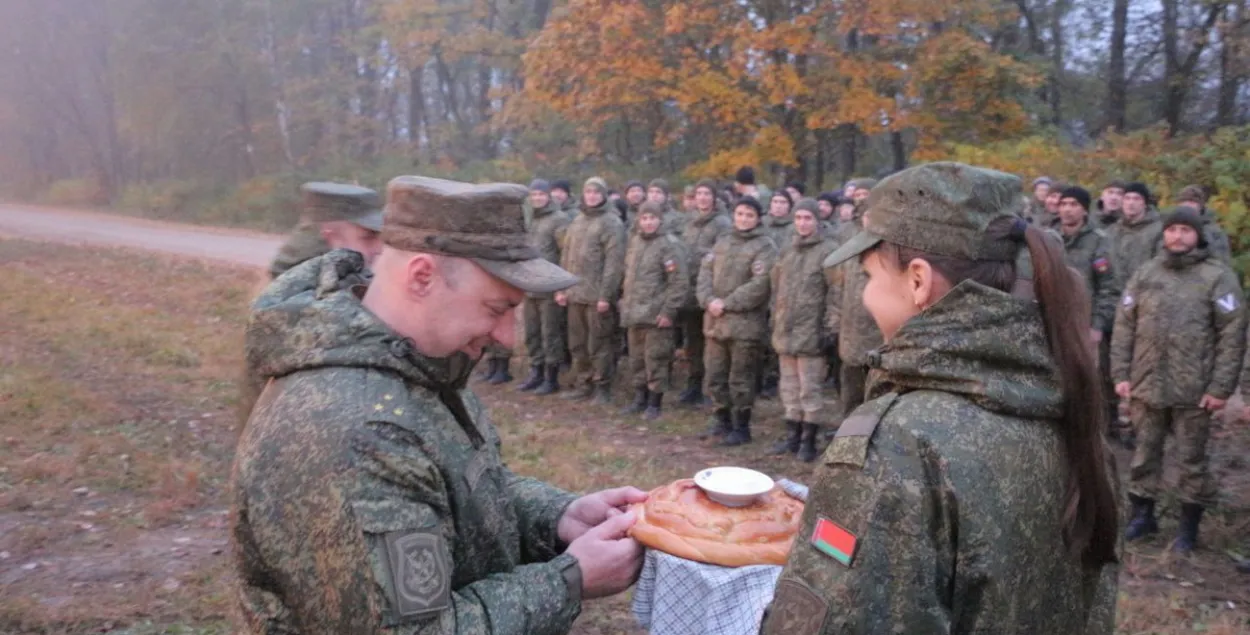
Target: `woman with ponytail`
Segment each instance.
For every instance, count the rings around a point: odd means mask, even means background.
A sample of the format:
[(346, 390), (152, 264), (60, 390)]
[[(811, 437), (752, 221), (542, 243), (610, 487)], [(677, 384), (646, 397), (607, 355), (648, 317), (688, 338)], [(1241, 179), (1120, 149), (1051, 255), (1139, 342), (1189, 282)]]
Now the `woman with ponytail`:
[[(1114, 464), (1102, 436), (1106, 424), (1096, 363), (1087, 340), (1088, 298), (1065, 263), (1061, 245), (1018, 219), (1021, 183), (1016, 176), (954, 163), (936, 163), (905, 170), (879, 183), (865, 203), (865, 230), (828, 257), (826, 267), (858, 257), (870, 277), (862, 297), (887, 342), (870, 356), (869, 400), (844, 421), (819, 463), (800, 530), (762, 629), (768, 634), (881, 633), (1109, 634), (1113, 632), (1118, 568), (1118, 522)], [(1028, 262), (1032, 270), (1032, 293), (1018, 293), (1017, 262)]]

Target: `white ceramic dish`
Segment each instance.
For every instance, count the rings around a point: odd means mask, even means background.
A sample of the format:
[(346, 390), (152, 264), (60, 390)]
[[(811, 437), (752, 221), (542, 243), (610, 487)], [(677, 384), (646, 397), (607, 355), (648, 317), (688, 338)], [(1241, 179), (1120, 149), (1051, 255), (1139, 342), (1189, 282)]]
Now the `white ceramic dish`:
[(710, 468), (700, 471), (694, 478), (696, 485), (706, 492), (709, 498), (714, 501), (729, 507), (743, 507), (751, 504), (760, 496), (774, 489), (774, 480), (761, 472), (744, 468), (727, 466)]

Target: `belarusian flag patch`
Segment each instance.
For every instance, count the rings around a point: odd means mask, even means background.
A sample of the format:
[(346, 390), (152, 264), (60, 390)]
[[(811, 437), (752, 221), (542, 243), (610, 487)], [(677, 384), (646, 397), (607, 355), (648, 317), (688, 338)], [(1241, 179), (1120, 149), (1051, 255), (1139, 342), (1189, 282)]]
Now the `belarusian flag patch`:
[(811, 538), (811, 544), (818, 550), (850, 568), (854, 560), (858, 543), (855, 535), (836, 523), (824, 518), (819, 518)]

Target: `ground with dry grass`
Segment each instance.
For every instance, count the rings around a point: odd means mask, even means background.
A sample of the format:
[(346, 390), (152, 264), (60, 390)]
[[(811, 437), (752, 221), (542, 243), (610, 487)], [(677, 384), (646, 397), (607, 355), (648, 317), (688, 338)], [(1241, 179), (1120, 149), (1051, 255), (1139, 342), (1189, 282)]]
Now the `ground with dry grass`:
[[(239, 368), (243, 307), (258, 283), (255, 271), (118, 250), (78, 248), (0, 239), (0, 477), (0, 633), (226, 633), (229, 601), (223, 487), (229, 469), (233, 439), (234, 382)], [(648, 425), (611, 410), (519, 395), (510, 387), (481, 387), (504, 438), (506, 458), (515, 470), (581, 491), (628, 483), (652, 487), (714, 464), (741, 464), (803, 481), (811, 468), (762, 455), (764, 443), (726, 451), (692, 440), (704, 422), (700, 413), (676, 413)], [(1121, 585), (1120, 633), (1240, 633), (1250, 630), (1250, 577), (1234, 573), (1229, 553), (1250, 548), (1250, 469), (1245, 464), (1250, 437), (1246, 423), (1228, 423), (1219, 428), (1211, 445), (1227, 502), (1204, 522), (1203, 550), (1191, 560), (1168, 558), (1165, 538), (1129, 549)], [(626, 598), (590, 603), (574, 631), (589, 635), (634, 632)], [(760, 431), (776, 426), (778, 404), (766, 401), (759, 410)], [(1165, 536), (1175, 529), (1175, 503), (1165, 501)]]

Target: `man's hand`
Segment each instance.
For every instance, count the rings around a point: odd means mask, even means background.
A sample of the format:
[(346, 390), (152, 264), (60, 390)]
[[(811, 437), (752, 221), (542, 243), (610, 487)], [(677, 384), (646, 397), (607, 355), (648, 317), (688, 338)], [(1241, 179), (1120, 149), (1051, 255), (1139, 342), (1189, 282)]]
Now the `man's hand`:
[(1115, 385), (1115, 391), (1118, 396), (1123, 399), (1129, 399), (1131, 394), (1131, 382), (1120, 382)]
[(644, 551), (641, 545), (626, 534), (636, 521), (636, 514), (632, 511), (623, 514), (619, 513), (584, 534), (570, 545), (566, 552), (577, 559), (582, 575), (582, 599), (592, 599), (613, 595), (629, 588), (637, 578), (642, 567)]
[(610, 310), (611, 306), (609, 302), (601, 299), (597, 303), (596, 307), (598, 313), (602, 314), (606, 314)]
[(1199, 407), (1211, 412), (1215, 412), (1223, 408), (1226, 404), (1226, 400), (1216, 398), (1208, 394), (1204, 394), (1199, 403)]
[(714, 299), (709, 304), (707, 310), (709, 312), (716, 317), (720, 317), (724, 312), (724, 302), (720, 299)]
[(563, 292), (556, 292), (554, 299), (556, 304), (563, 307), (567, 305), (567, 295)]
[(656, 326), (660, 328), (671, 328), (673, 325), (671, 320), (667, 317), (661, 314), (656, 321)]
[(603, 523), (610, 518), (622, 514), (629, 505), (646, 501), (648, 494), (634, 487), (623, 487), (602, 491), (579, 498), (569, 505), (564, 514), (559, 520), (557, 526), (557, 534), (563, 542), (570, 545), (593, 528)]

